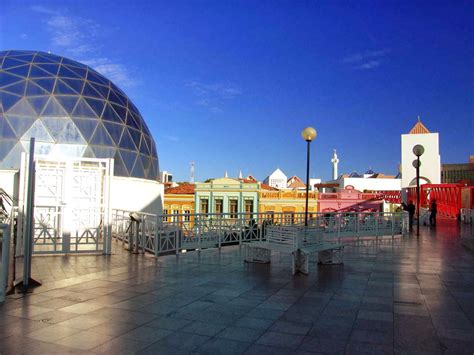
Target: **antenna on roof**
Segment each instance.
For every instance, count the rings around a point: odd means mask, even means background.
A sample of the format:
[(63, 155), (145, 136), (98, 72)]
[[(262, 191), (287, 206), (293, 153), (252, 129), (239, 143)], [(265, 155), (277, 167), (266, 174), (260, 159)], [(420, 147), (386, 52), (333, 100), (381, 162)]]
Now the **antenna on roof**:
[(421, 122), (421, 119), (419, 114), (418, 117), (418, 122)]
[(195, 163), (196, 162), (192, 161), (190, 163), (190, 183), (194, 183), (195, 171)]

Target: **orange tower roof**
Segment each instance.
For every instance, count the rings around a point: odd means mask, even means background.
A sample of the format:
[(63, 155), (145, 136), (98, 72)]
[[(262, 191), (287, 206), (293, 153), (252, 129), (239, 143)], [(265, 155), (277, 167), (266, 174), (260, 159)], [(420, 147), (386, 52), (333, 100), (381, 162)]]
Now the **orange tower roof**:
[(409, 134), (426, 134), (431, 132), (425, 127), (421, 121), (419, 115), (418, 117), (418, 121), (409, 132)]

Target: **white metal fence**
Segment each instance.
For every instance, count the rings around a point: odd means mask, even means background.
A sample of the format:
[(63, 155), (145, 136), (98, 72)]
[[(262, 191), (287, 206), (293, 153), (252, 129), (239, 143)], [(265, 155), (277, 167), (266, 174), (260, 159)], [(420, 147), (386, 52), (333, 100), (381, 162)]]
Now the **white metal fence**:
[[(112, 221), (112, 236), (127, 244), (131, 250), (144, 252), (145, 250), (155, 254), (156, 256), (167, 253), (178, 253), (183, 250), (219, 247), (226, 245), (265, 239), (265, 228), (270, 225), (304, 225), (304, 213), (270, 213), (212, 214), (182, 214), (158, 215), (121, 210), (113, 210)], [(400, 213), (391, 213), (377, 212), (373, 213), (355, 212), (347, 213), (312, 213), (308, 221), (308, 225), (321, 227), (325, 238), (339, 240), (360, 240), (367, 237), (374, 238), (385, 236), (405, 235), (408, 231), (408, 214), (404, 212)], [(136, 218), (131, 219), (132, 212)]]

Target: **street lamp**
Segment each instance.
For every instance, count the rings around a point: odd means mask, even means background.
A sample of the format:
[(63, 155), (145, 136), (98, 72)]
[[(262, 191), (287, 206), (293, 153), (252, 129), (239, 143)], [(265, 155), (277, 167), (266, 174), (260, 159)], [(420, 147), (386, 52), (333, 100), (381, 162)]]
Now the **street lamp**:
[(309, 179), (310, 157), (310, 143), (315, 139), (317, 134), (316, 130), (312, 127), (307, 127), (302, 131), (301, 135), (303, 139), (307, 142), (307, 159), (306, 180), (306, 191), (305, 212), (305, 228), (308, 224), (308, 211)]
[(420, 187), (419, 172), (421, 164), (420, 157), (424, 152), (424, 148), (422, 145), (418, 144), (413, 147), (413, 152), (417, 159), (412, 162), (413, 168), (414, 166), (416, 170), (417, 192), (417, 238), (419, 237), (420, 211)]

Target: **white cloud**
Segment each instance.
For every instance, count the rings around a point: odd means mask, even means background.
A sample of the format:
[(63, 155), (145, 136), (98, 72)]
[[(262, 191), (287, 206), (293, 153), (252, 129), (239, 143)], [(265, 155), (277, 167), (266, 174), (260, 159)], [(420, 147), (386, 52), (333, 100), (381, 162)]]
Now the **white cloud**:
[(375, 50), (362, 52), (351, 55), (343, 59), (342, 62), (350, 65), (357, 69), (368, 70), (376, 68), (382, 64), (382, 59), (390, 53), (390, 49), (381, 49)]
[(234, 85), (218, 83), (205, 83), (197, 81), (191, 81), (184, 84), (188, 87), (191, 88), (194, 95), (198, 98), (195, 103), (196, 105), (209, 108), (209, 110), (215, 113), (221, 113), (225, 111), (220, 107), (226, 102), (233, 99), (242, 94), (241, 90)]
[(74, 16), (42, 6), (32, 6), (30, 9), (44, 16), (43, 21), (50, 36), (51, 49), (64, 52), (76, 60), (90, 66), (108, 78), (121, 87), (128, 87), (135, 86), (138, 82), (125, 65), (100, 54), (102, 45), (101, 44), (104, 40), (101, 36), (102, 31), (100, 25), (90, 19)]

